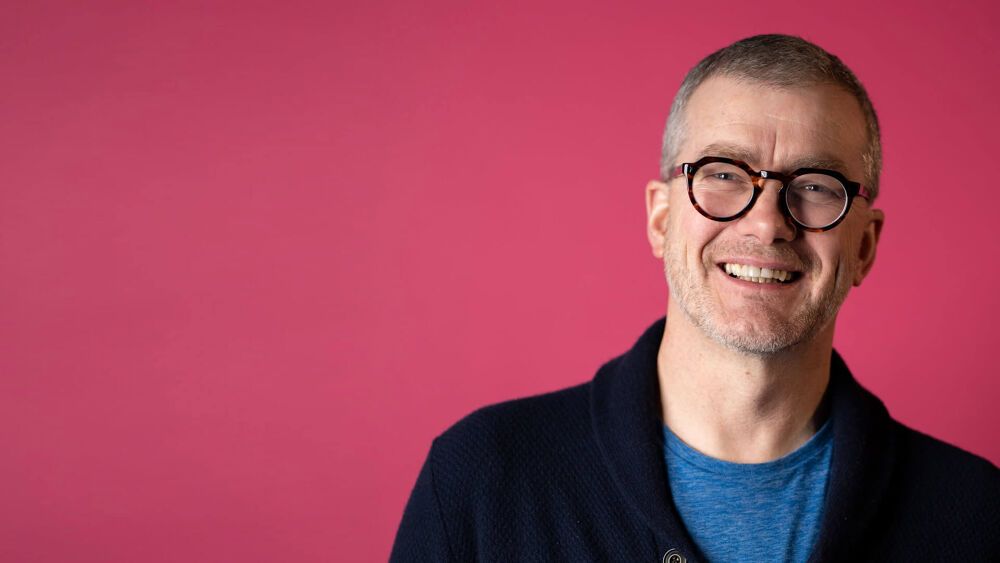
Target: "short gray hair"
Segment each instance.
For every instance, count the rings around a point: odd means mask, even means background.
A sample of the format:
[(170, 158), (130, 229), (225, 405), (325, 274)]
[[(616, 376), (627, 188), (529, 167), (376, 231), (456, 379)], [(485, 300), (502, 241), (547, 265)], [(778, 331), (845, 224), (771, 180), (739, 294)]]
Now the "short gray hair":
[(694, 91), (708, 78), (718, 75), (727, 76), (782, 88), (792, 88), (823, 84), (830, 84), (841, 87), (855, 98), (859, 104), (866, 122), (867, 144), (862, 156), (865, 172), (864, 183), (871, 193), (873, 201), (877, 196), (882, 163), (880, 132), (877, 116), (865, 89), (855, 75), (839, 58), (820, 47), (799, 37), (773, 34), (754, 36), (738, 41), (707, 56), (688, 72), (673, 101), (664, 132), (660, 166), (662, 178), (669, 178), (685, 131), (685, 108)]

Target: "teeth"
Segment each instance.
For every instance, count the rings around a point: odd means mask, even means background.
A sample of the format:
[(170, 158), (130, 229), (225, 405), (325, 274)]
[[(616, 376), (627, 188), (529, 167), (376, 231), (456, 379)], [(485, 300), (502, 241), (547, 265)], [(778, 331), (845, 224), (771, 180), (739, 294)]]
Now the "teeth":
[(747, 281), (752, 281), (758, 283), (776, 283), (790, 280), (792, 276), (791, 272), (776, 269), (760, 268), (754, 266), (731, 263), (725, 263), (724, 266), (726, 273)]

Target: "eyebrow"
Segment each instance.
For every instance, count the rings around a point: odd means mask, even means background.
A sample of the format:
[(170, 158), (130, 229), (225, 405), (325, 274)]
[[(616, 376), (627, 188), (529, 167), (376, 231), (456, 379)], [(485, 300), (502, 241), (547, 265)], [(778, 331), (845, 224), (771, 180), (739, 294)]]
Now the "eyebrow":
[[(831, 170), (846, 174), (847, 168), (846, 164), (838, 158), (828, 154), (818, 154), (798, 157), (787, 164), (785, 172), (789, 172), (803, 168), (811, 168)], [(747, 147), (728, 143), (712, 143), (703, 148), (699, 158), (705, 156), (720, 156), (750, 163), (760, 162), (759, 153)]]

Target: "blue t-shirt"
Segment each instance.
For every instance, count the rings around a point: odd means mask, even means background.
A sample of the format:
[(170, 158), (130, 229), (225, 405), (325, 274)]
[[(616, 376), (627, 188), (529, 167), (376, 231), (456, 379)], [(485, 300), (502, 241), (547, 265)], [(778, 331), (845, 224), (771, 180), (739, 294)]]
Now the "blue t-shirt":
[(803, 562), (808, 559), (819, 531), (833, 446), (831, 425), (829, 419), (810, 440), (794, 452), (774, 461), (757, 464), (732, 463), (709, 457), (686, 445), (664, 425), (665, 455), (670, 486), (678, 512), (696, 544), (711, 563), (738, 561), (772, 561)]

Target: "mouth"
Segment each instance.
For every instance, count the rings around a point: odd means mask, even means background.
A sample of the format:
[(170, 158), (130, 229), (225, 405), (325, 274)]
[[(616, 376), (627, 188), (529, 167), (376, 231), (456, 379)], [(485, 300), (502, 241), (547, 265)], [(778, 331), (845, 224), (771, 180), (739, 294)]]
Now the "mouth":
[(729, 277), (749, 282), (761, 284), (789, 284), (794, 282), (801, 278), (802, 273), (796, 270), (761, 267), (747, 264), (743, 264), (732, 262), (725, 262), (718, 265)]

